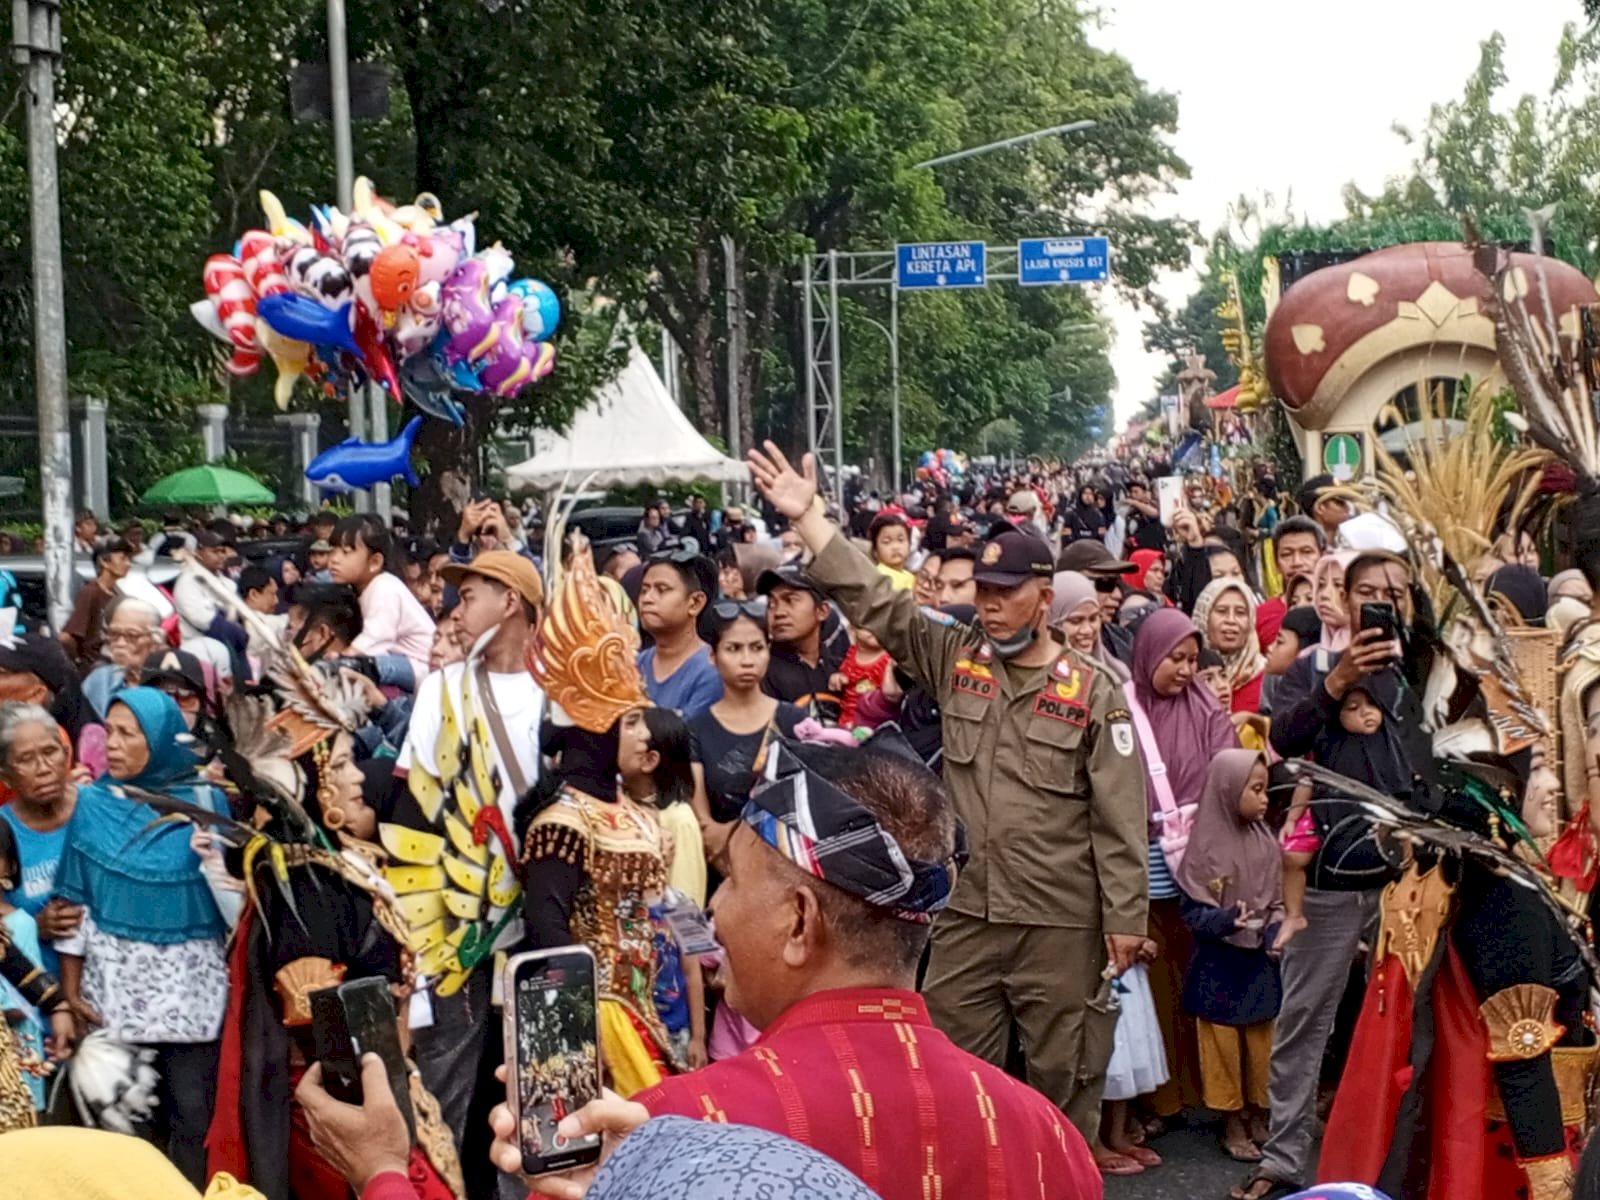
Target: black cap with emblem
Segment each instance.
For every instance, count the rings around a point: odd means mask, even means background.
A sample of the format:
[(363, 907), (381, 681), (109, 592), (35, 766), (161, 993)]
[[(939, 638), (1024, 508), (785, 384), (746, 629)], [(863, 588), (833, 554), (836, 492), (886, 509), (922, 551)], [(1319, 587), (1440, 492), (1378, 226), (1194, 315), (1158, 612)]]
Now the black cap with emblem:
[(1031, 578), (1050, 579), (1054, 573), (1054, 557), (1047, 543), (1041, 538), (1014, 528), (1002, 530), (990, 538), (979, 551), (973, 577), (978, 584), (1009, 588), (1017, 586)]

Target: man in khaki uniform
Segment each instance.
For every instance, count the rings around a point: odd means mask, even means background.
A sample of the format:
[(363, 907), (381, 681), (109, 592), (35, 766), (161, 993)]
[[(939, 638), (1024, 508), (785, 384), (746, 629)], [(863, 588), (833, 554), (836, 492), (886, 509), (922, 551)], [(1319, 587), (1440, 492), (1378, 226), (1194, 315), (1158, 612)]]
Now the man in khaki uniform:
[(1031, 1084), (1058, 1104), (1093, 1146), (1098, 1148), (1099, 1107), (1116, 1021), (1106, 966), (1120, 974), (1135, 962), (1145, 939), (1147, 907), (1147, 806), (1143, 770), (1123, 694), (1101, 668), (1055, 640), (1047, 626), (1054, 558), (1041, 538), (1009, 530), (982, 546), (975, 571), (980, 629), (969, 628), (917, 605), (911, 592), (897, 589), (822, 514), (809, 455), (802, 476), (770, 442), (748, 457), (757, 484), (776, 509), (791, 520), (815, 556), (809, 573), (852, 624), (871, 630), (898, 663), (938, 696), (943, 718), (944, 777), (969, 834), (970, 858), (947, 911), (938, 918), (924, 991), (934, 1021), (966, 1050), (1003, 1065), (1011, 1020), (1019, 1025)]

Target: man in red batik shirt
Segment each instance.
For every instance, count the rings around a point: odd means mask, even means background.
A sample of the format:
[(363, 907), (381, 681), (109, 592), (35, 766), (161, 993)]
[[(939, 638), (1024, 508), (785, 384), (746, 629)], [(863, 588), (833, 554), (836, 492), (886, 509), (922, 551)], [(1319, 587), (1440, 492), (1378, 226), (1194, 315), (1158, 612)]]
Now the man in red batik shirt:
[[(1053, 1104), (1018, 1080), (959, 1048), (933, 1026), (913, 981), (933, 916), (949, 900), (964, 845), (948, 796), (935, 776), (920, 764), (869, 741), (859, 749), (777, 743), (770, 754), (766, 784), (757, 788), (716, 857), (725, 879), (712, 901), (718, 935), (726, 951), (726, 999), (764, 1032), (748, 1051), (639, 1093), (631, 1100), (599, 1099), (566, 1118), (558, 1131), (569, 1138), (602, 1131), (608, 1147), (653, 1116), (668, 1114), (757, 1126), (807, 1144), (838, 1162), (887, 1200), (982, 1196), (998, 1200), (1100, 1200), (1102, 1181), (1083, 1138)], [(491, 1156), (503, 1171), (520, 1169), (513, 1115), (503, 1104), (491, 1116), (497, 1137)], [(527, 1181), (540, 1194), (575, 1199), (584, 1195), (594, 1169)]]

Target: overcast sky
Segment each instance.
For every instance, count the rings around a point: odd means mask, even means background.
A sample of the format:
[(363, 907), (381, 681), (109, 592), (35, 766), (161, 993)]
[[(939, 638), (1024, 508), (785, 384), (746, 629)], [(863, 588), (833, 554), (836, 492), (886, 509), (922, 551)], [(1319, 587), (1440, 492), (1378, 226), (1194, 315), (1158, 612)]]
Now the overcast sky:
[[(1302, 219), (1327, 220), (1341, 214), (1340, 188), (1351, 180), (1370, 193), (1408, 166), (1414, 153), (1390, 130), (1395, 122), (1419, 128), (1431, 104), (1458, 97), (1478, 60), (1478, 44), (1498, 27), (1507, 37), (1508, 96), (1547, 91), (1555, 70), (1555, 51), (1564, 23), (1582, 20), (1581, 0), (1520, 0), (1513, 4), (1460, 0), (1447, 4), (1417, 0), (1354, 0), (1319, 8), (1292, 0), (1102, 0), (1103, 27), (1091, 36), (1097, 44), (1123, 54), (1148, 86), (1179, 96), (1177, 148), (1193, 175), (1156, 204), (1157, 212), (1196, 219), (1207, 236), (1226, 222), (1228, 205), (1241, 194), (1257, 198), (1268, 192)], [(1107, 299), (1118, 333), (1112, 356), (1119, 381), (1116, 406), (1119, 426), (1147, 399), (1164, 363), (1141, 349), (1144, 313)], [(1176, 305), (1194, 289), (1193, 272), (1162, 279), (1158, 289)]]

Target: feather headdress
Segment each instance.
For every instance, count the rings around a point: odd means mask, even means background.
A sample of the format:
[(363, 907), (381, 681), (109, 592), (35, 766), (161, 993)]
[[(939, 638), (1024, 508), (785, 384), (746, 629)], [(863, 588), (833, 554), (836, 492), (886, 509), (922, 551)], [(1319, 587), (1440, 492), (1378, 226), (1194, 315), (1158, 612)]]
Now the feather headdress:
[(1431, 392), (1419, 386), (1420, 434), (1409, 443), (1403, 464), (1378, 441), (1376, 483), (1394, 516), (1411, 525), (1407, 538), (1415, 545), (1419, 537), (1437, 543), (1442, 555), (1428, 553), (1420, 564), (1420, 581), (1438, 613), (1447, 611), (1456, 589), (1443, 569), (1443, 558), (1469, 567), (1491, 549), (1496, 526), (1508, 512), (1513, 528), (1535, 495), (1550, 454), (1542, 449), (1509, 445), (1495, 436), (1496, 408), (1492, 391), (1482, 382), (1473, 388), (1465, 407), (1465, 428), (1456, 433), (1446, 420), (1443, 406)]
[(557, 500), (547, 531), (546, 559), (548, 601), (542, 621), (527, 647), (527, 668), (551, 698), (577, 725), (591, 732), (605, 732), (624, 712), (649, 704), (637, 663), (639, 636), (618, 611), (598, 579), (587, 539), (575, 541), (566, 570), (561, 569), (561, 548), (567, 513)]
[(1462, 859), (1472, 859), (1534, 893), (1573, 942), (1587, 968), (1591, 982), (1600, 979), (1600, 962), (1585, 933), (1585, 917), (1566, 903), (1552, 886), (1552, 876), (1520, 821), (1507, 811), (1495, 811), (1495, 819), (1516, 835), (1517, 845), (1512, 849), (1498, 841), (1435, 816), (1418, 811), (1367, 785), (1308, 760), (1293, 760), (1285, 764), (1292, 775), (1322, 785), (1312, 803), (1323, 803), (1323, 794), (1356, 803), (1376, 825), (1402, 841), (1428, 845)]
[[(1507, 418), (1535, 442), (1573, 469), (1580, 495), (1592, 497), (1600, 493), (1600, 316), (1593, 305), (1577, 308), (1575, 328), (1567, 335), (1560, 329), (1550, 301), (1548, 280), (1540, 269), (1529, 282), (1525, 270), (1512, 268), (1508, 256), (1492, 245), (1478, 243), (1469, 224), (1477, 269), (1491, 283), (1484, 307), (1494, 326), (1497, 352), (1503, 372), (1518, 401), (1521, 411)], [(1536, 288), (1543, 316), (1531, 312), (1527, 298)]]

